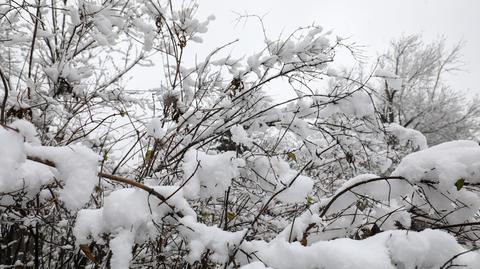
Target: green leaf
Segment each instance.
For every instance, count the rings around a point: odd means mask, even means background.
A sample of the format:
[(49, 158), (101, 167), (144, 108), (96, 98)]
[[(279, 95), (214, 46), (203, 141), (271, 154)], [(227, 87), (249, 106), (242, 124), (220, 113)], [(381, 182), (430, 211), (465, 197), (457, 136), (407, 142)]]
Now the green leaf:
[(465, 183), (465, 179), (463, 178), (458, 179), (455, 183), (456, 189), (457, 187), (457, 191), (460, 191), (463, 187)]
[(127, 115), (127, 112), (125, 111), (120, 111), (120, 116), (123, 117)]
[(310, 205), (314, 203), (314, 198), (310, 196), (307, 196), (307, 204)]
[(103, 157), (103, 161), (107, 161), (108, 159), (108, 151), (106, 150), (104, 150)]
[(232, 221), (236, 216), (237, 215), (233, 212), (227, 212), (227, 219), (230, 221)]
[(297, 162), (296, 154), (293, 152), (288, 152), (287, 154), (288, 158), (293, 160), (293, 161)]
[(205, 221), (209, 219), (212, 214), (207, 212), (201, 212), (200, 214), (200, 218)]
[(154, 155), (154, 151), (152, 149), (148, 149), (150, 150), (147, 150), (145, 158), (145, 162), (149, 162), (153, 157)]
[(99, 193), (103, 192), (103, 189), (98, 185), (96, 185), (95, 188), (95, 192)]
[(369, 205), (368, 200), (366, 199), (359, 199), (361, 200), (357, 200), (356, 205), (356, 206), (359, 210), (363, 212)]

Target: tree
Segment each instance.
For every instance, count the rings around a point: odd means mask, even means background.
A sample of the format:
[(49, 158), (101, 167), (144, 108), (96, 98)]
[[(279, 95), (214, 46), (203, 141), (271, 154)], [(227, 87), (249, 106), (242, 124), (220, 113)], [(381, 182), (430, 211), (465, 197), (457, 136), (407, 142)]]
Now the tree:
[(381, 68), (380, 77), (391, 76), (385, 82), (381, 94), (383, 102), (384, 116), (383, 120), (390, 123), (396, 122), (403, 126), (419, 130), (426, 136), (429, 143), (433, 145), (451, 140), (475, 138), (479, 130), (480, 110), (477, 105), (478, 98), (471, 100), (456, 90), (444, 83), (444, 76), (460, 69), (460, 57), (462, 42), (447, 50), (444, 39), (428, 44), (423, 43), (420, 35), (408, 35), (392, 41), (390, 51), (381, 57), (379, 64)]
[[(428, 149), (423, 134), (396, 124), (384, 124), (376, 110), (375, 93), (365, 81), (346, 79), (331, 72), (328, 67), (342, 41), (315, 25), (298, 29), (288, 36), (272, 40), (265, 32), (264, 49), (244, 59), (235, 59), (221, 54), (233, 42), (215, 49), (201, 62), (190, 63), (183, 57), (193, 42), (199, 42), (213, 16), (201, 21), (195, 17), (197, 6), (194, 2), (117, 1), (100, 4), (83, 2), (68, 7), (64, 1), (12, 3), (3, 8), (0, 23), (8, 29), (0, 51), (8, 61), (0, 64), (2, 72), (2, 121), (0, 129), (0, 202), (1, 233), (0, 264), (22, 268), (267, 268), (314, 268), (319, 267), (382, 268), (446, 267), (454, 263), (476, 268), (480, 261), (480, 255), (472, 246), (478, 242), (478, 197), (480, 147), (473, 141), (456, 141)], [(122, 77), (136, 64), (148, 63), (150, 53), (162, 55), (164, 66), (151, 66), (164, 74), (163, 87), (150, 91), (130, 93), (122, 88)], [(296, 91), (298, 96), (279, 104), (266, 95), (264, 87), (274, 81), (288, 81), (282, 86)], [(126, 48), (137, 55), (133, 61), (117, 50)], [(22, 30), (29, 42), (8, 35)], [(324, 89), (317, 86), (323, 79), (330, 82)], [(118, 69), (118, 61), (125, 63)]]

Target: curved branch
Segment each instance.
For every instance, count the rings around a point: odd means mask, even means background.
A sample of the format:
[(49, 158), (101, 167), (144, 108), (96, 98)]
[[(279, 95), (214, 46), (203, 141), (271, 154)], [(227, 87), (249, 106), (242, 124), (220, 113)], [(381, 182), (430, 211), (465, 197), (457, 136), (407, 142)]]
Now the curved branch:
[[(349, 191), (358, 186), (369, 183), (383, 180), (387, 181), (391, 179), (395, 179), (402, 180), (409, 182), (406, 178), (399, 176), (397, 177), (382, 177), (369, 179), (364, 181), (358, 182), (344, 189), (333, 196), (328, 203), (323, 209), (319, 215), (320, 219), (321, 218), (326, 215), (328, 209), (332, 206), (335, 201), (345, 193)], [(300, 242), (302, 245), (306, 246), (307, 242), (307, 235), (308, 231), (315, 227), (317, 225), (314, 223), (310, 223), (305, 230), (301, 239)]]
[(346, 188), (333, 196), (329, 202), (323, 209), (319, 216), (322, 217), (326, 214), (328, 210), (332, 205), (340, 196), (354, 188), (361, 185), (377, 181), (384, 180), (389, 181), (387, 180), (394, 179), (403, 180), (409, 182), (406, 178), (399, 176), (397, 177), (384, 177), (374, 178), (356, 183)]

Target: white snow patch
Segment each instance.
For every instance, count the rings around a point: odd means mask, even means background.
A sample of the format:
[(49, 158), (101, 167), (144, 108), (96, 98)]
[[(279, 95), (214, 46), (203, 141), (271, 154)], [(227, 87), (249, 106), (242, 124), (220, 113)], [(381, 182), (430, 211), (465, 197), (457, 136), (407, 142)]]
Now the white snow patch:
[(184, 176), (184, 181), (187, 181), (184, 187), (185, 196), (189, 199), (215, 197), (222, 197), (227, 189), (231, 184), (232, 179), (239, 176), (239, 167), (245, 166), (245, 162), (241, 159), (235, 158), (236, 153), (232, 151), (225, 152), (220, 154), (210, 155), (200, 151), (194, 150), (190, 150), (185, 154), (183, 166)]

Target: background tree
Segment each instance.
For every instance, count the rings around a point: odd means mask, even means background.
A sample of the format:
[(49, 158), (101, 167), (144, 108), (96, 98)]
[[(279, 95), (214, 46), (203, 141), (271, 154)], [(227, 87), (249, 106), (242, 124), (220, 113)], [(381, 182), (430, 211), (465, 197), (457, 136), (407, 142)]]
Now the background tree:
[(462, 44), (458, 43), (451, 49), (447, 48), (444, 39), (426, 44), (420, 35), (408, 35), (392, 41), (389, 51), (379, 59), (379, 66), (381, 70), (377, 70), (377, 76), (388, 77), (381, 86), (382, 90), (379, 90), (382, 102), (383, 116), (383, 121), (388, 123), (396, 122), (405, 127), (411, 128), (421, 131), (427, 138), (429, 144), (433, 145), (450, 140), (475, 138), (479, 130), (480, 109), (478, 97), (473, 99), (458, 91), (461, 89), (452, 89), (444, 80), (446, 75), (460, 70), (461, 64), (460, 58)]

